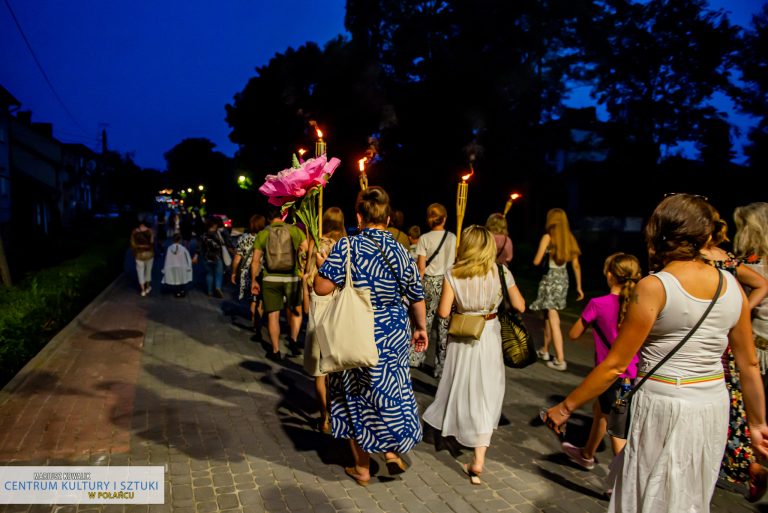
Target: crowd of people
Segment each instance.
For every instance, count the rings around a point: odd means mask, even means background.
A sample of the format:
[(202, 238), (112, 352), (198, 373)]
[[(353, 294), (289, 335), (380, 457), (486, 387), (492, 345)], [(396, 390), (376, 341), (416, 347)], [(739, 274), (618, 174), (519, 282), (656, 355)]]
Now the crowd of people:
[[(266, 358), (281, 361), (281, 312), (285, 313), (287, 349), (294, 357), (303, 354), (305, 372), (314, 379), (321, 431), (349, 441), (354, 464), (345, 471), (361, 487), (371, 483), (371, 454), (381, 454), (391, 474), (405, 472), (408, 466), (401, 456), (422, 440), (423, 423), (473, 450), (473, 460), (462, 466), (472, 484), (479, 485), (492, 435), (500, 420), (506, 382), (498, 310), (506, 294), (514, 310), (524, 312), (527, 306), (508, 266), (515, 254), (504, 214), (491, 213), (484, 226), (470, 225), (458, 236), (446, 229), (447, 209), (438, 202), (427, 206), (425, 233), (416, 225), (404, 231), (402, 213), (391, 209), (388, 193), (378, 186), (361, 191), (355, 202), (355, 229), (349, 229), (341, 209), (333, 206), (322, 213), (323, 236), (316, 247), (301, 228), (284, 220), (277, 209), (250, 219), (248, 230), (235, 244), (215, 219), (208, 219), (193, 252), (176, 219), (167, 223), (172, 244), (164, 250), (163, 280), (180, 298), (191, 279), (191, 266), (199, 257), (205, 261), (207, 294), (220, 298), (225, 268), (230, 268), (238, 299), (248, 303), (257, 341), (263, 324), (267, 328)], [(625, 434), (612, 430), (610, 440), (614, 456), (604, 491), (610, 498), (609, 511), (634, 512), (707, 511), (717, 482), (745, 486), (749, 500), (757, 501), (767, 488), (768, 474), (760, 462), (768, 456), (768, 427), (764, 418), (768, 360), (768, 203), (755, 203), (736, 209), (732, 253), (721, 248), (728, 241), (726, 223), (705, 197), (677, 193), (664, 198), (655, 208), (645, 228), (650, 273), (643, 275), (639, 256), (618, 252), (606, 257), (603, 269), (608, 294), (591, 298), (567, 335), (575, 341), (591, 328), (595, 346), (595, 368), (560, 404), (542, 409), (541, 418), (557, 437), (564, 455), (586, 471), (595, 467), (595, 454), (619, 405), (627, 404), (630, 422)], [(536, 298), (527, 308), (543, 315), (544, 339), (536, 354), (553, 371), (568, 370), (560, 314), (566, 307), (571, 266), (578, 302), (584, 298), (580, 260), (581, 250), (563, 209), (550, 209), (532, 264), (542, 270)], [(311, 296), (326, 296), (348, 285), (370, 291), (378, 365), (323, 374), (319, 347), (313, 336)], [(142, 222), (130, 236), (142, 296), (150, 293), (152, 263), (156, 250), (152, 229)], [(411, 368), (429, 367), (439, 381), (434, 400), (420, 416), (411, 381)], [(573, 411), (592, 401), (593, 422), (587, 443), (581, 448), (565, 439), (565, 427)], [(484, 319), (482, 334), (471, 339), (449, 334), (449, 321), (455, 313)], [(434, 362), (426, 362), (428, 344), (434, 347)]]

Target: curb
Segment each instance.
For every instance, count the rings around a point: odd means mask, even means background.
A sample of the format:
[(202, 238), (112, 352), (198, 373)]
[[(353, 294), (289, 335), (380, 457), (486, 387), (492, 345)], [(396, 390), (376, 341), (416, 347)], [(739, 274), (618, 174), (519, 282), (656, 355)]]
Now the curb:
[(114, 290), (125, 277), (124, 273), (121, 273), (63, 328), (51, 338), (47, 344), (0, 390), (0, 407), (4, 404), (12, 397), (13, 393), (23, 386), (30, 374), (35, 370), (44, 365), (63, 342), (68, 339), (71, 333), (79, 328), (79, 321), (84, 317), (91, 315), (103, 301), (106, 296)]

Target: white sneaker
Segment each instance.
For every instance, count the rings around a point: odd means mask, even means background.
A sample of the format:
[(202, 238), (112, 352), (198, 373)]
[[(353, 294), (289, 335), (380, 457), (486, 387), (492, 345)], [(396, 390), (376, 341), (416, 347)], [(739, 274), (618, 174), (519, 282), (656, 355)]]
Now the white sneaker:
[(556, 370), (561, 371), (565, 371), (567, 368), (567, 363), (564, 361), (559, 361), (555, 358), (554, 357), (551, 361), (547, 361), (546, 365), (550, 368)]
[(544, 361), (548, 361), (550, 360), (550, 356), (549, 352), (545, 352), (540, 350), (537, 350), (536, 352), (539, 359), (543, 360)]
[(568, 442), (562, 442), (561, 447), (562, 451), (566, 454), (571, 461), (583, 468), (587, 470), (592, 470), (595, 466), (595, 462), (594, 458), (585, 458), (582, 453), (582, 449), (573, 445)]
[(146, 294), (149, 295), (149, 293), (150, 293), (152, 289), (151, 285), (148, 285), (146, 290)]
[(146, 290), (142, 290), (140, 294), (141, 294), (142, 297), (146, 297), (147, 293), (147, 291)]

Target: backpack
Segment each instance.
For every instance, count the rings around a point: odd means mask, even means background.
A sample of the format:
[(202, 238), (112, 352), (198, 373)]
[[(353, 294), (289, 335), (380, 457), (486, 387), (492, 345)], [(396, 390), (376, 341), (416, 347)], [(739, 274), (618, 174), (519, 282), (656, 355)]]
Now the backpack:
[(214, 262), (219, 259), (221, 259), (222, 253), (222, 246), (220, 242), (217, 237), (207, 233), (203, 237), (203, 255), (206, 261), (210, 262)]
[(266, 268), (269, 273), (292, 273), (295, 267), (295, 251), (293, 241), (291, 235), (291, 226), (283, 223), (267, 228), (268, 232), (266, 244), (265, 257)]

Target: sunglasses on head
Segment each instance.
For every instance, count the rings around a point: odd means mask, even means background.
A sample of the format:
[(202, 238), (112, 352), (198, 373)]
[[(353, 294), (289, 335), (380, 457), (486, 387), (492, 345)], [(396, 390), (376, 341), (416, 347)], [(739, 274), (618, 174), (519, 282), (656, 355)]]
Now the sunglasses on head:
[(704, 201), (708, 201), (708, 197), (703, 195), (694, 194), (688, 193), (672, 192), (670, 193), (666, 193), (664, 194), (664, 198), (673, 197), (671, 196), (680, 195), (685, 195), (690, 196), (696, 198), (703, 199)]

